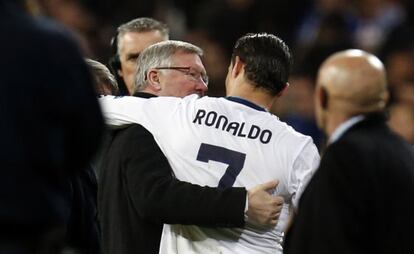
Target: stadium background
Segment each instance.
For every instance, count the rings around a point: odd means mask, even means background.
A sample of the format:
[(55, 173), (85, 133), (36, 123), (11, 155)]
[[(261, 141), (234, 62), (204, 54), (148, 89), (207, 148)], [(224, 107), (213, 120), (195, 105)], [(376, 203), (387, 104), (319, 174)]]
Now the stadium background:
[(224, 82), (232, 46), (236, 39), (247, 32), (266, 32), (273, 33), (284, 39), (293, 51), (294, 63), (288, 92), (277, 102), (272, 111), (299, 131), (312, 136), (316, 144), (321, 145), (322, 137), (314, 122), (313, 97), (314, 82), (318, 66), (330, 53), (349, 48), (360, 48), (378, 55), (386, 65), (392, 98), (389, 107), (391, 127), (414, 145), (414, 1), (410, 0), (152, 0), (27, 0), (28, 7), (34, 15), (47, 17), (62, 23), (73, 32), (87, 57), (106, 63), (111, 55), (110, 41), (118, 25), (137, 17), (144, 16), (155, 18), (168, 24), (172, 38), (192, 42), (205, 50), (204, 62), (211, 81), (209, 88), (209, 96), (224, 96)]

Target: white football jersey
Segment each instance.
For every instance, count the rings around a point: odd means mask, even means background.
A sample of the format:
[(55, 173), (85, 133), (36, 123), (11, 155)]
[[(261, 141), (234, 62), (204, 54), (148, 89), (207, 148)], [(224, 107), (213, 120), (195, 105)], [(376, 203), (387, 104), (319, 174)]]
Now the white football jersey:
[(161, 149), (168, 159), (176, 177), (180, 180), (211, 187), (245, 187), (249, 189), (257, 185), (276, 179), (280, 181), (274, 194), (284, 196), (285, 202), (278, 224), (273, 229), (267, 229), (247, 223), (244, 228), (211, 228), (181, 225), (164, 225), (160, 249), (160, 253), (236, 253), (240, 254), (269, 253), (282, 253), (282, 242), (290, 205), (297, 206), (299, 197), (318, 165), (319, 161), (319, 154), (310, 137), (300, 134), (275, 116), (256, 105), (238, 97), (219, 98), (205, 97), (199, 98), (196, 94), (184, 98), (166, 97), (159, 97), (147, 99), (134, 97), (115, 97), (107, 96), (100, 98), (102, 109), (108, 124), (117, 126), (132, 123), (139, 123), (151, 132)]

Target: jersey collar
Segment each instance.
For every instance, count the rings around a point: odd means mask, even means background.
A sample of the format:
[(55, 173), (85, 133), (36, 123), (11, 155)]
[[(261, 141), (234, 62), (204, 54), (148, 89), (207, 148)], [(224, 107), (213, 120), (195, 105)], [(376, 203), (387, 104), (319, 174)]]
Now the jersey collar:
[(230, 97), (226, 97), (226, 99), (234, 102), (242, 104), (246, 106), (250, 107), (259, 111), (267, 112), (268, 111), (264, 108), (247, 100), (240, 97), (228, 96)]

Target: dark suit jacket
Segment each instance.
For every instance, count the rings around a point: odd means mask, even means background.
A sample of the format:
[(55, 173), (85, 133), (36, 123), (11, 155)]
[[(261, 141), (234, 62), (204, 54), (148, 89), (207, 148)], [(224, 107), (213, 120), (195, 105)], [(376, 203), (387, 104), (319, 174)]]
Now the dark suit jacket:
[(320, 166), (304, 192), (299, 204), (299, 209), (285, 242), (285, 253), (414, 253), (413, 235), (414, 221), (414, 156), (412, 147), (398, 137), (386, 126), (384, 117), (378, 116), (368, 116), (366, 120), (358, 123), (346, 132), (340, 139), (329, 146), (322, 158)]
[[(103, 253), (119, 254), (140, 253), (150, 254), (158, 252), (163, 223), (174, 224), (193, 224), (207, 226), (243, 226), (246, 192), (245, 188), (233, 188), (222, 190), (214, 188), (203, 187), (179, 181), (175, 179), (167, 160), (157, 145), (153, 137), (146, 129), (139, 125), (133, 125), (126, 129), (115, 132), (112, 143), (104, 160), (99, 178), (98, 199), (98, 208), (103, 236)], [(142, 97), (149, 95), (138, 94)]]
[(94, 169), (90, 164), (84, 170), (80, 170), (71, 176), (71, 211), (67, 228), (66, 241), (70, 247), (74, 248), (82, 254), (101, 254), (101, 245), (100, 240), (101, 234), (98, 220), (97, 205), (97, 181)]
[(103, 122), (93, 87), (92, 79), (81, 53), (74, 40), (62, 27), (43, 20), (36, 20), (25, 13), (18, 3), (23, 1), (0, 0), (0, 47), (2, 51), (0, 65), (0, 133), (1, 137), (0, 168), (0, 253), (14, 253), (1, 251), (2, 244), (10, 244), (14, 242), (21, 247), (26, 243), (35, 252), (47, 253), (39, 250), (41, 243), (49, 245), (53, 242), (65, 237), (71, 211), (73, 193), (71, 189), (72, 176), (86, 167), (99, 143)]

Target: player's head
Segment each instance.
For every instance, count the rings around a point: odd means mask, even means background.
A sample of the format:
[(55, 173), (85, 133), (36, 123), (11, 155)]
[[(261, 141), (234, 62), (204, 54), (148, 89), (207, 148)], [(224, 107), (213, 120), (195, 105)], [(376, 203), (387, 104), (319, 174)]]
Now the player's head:
[(86, 62), (92, 74), (93, 78), (95, 82), (95, 91), (96, 91), (98, 95), (117, 95), (119, 91), (118, 89), (118, 85), (114, 77), (106, 66), (99, 62), (91, 59), (85, 59)]
[(143, 91), (162, 96), (171, 96), (182, 97), (195, 93), (201, 96), (207, 91), (208, 79), (205, 68), (201, 60), (203, 52), (200, 48), (190, 43), (179, 41), (170, 40), (154, 44), (142, 52), (138, 59), (138, 64), (135, 83), (136, 85), (135, 91), (141, 92)]
[(143, 17), (145, 18), (138, 18), (128, 22), (118, 27), (116, 35), (112, 41), (113, 56), (109, 63), (113, 73), (116, 76), (120, 86), (126, 86), (127, 92), (132, 95), (134, 84), (134, 75), (136, 68), (136, 60), (140, 53), (147, 47), (158, 42), (168, 40), (169, 36), (169, 31), (166, 25), (154, 19)]
[[(274, 35), (265, 33), (258, 33), (254, 34), (248, 34), (238, 39), (233, 49), (233, 50), (229, 72), (230, 73), (233, 67), (242, 66), (244, 79), (253, 86), (262, 89), (272, 95), (278, 95), (288, 84), (288, 80), (291, 64), (291, 54), (289, 48), (281, 39)], [(228, 91), (231, 88), (227, 87)]]
[(318, 72), (317, 83), (315, 93), (315, 105), (318, 124), (321, 128), (328, 132), (327, 127), (327, 123), (331, 117), (341, 117), (345, 119), (349, 118), (355, 115), (382, 111), (384, 110), (389, 96), (387, 88), (385, 69), (381, 61), (375, 56), (369, 53), (359, 50), (352, 49), (343, 51), (336, 53), (329, 57), (323, 62)]

